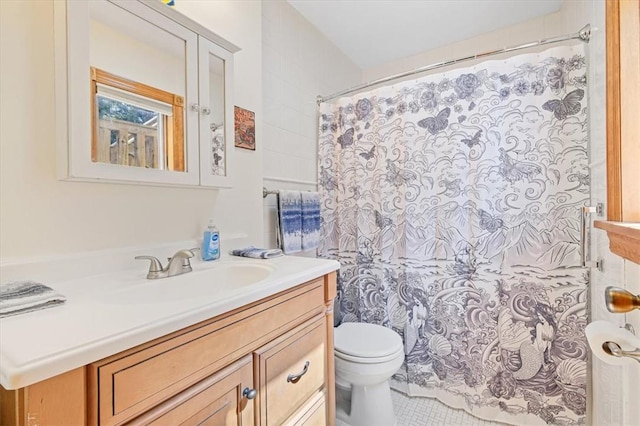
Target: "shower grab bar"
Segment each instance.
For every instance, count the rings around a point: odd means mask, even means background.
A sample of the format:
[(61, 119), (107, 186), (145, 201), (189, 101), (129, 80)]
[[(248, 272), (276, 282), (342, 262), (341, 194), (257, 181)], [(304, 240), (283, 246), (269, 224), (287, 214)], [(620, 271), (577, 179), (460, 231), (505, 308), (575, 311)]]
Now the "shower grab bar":
[(600, 216), (603, 216), (604, 206), (601, 202), (594, 206), (582, 207), (581, 210), (580, 244), (581, 254), (581, 262), (580, 266), (585, 268), (590, 267), (596, 267), (599, 271), (603, 272), (603, 261), (599, 258), (595, 261), (588, 260), (587, 255), (587, 248), (588, 236), (587, 234), (589, 226), (589, 216), (591, 213), (595, 213)]

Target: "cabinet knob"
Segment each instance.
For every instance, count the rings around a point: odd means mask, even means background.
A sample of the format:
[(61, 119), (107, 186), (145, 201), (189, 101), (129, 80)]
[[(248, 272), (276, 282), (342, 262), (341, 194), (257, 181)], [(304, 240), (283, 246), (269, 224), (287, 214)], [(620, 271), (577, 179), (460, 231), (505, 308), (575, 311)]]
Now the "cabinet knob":
[(199, 104), (195, 103), (191, 105), (191, 110), (197, 112), (201, 109), (200, 108)]
[(248, 387), (243, 390), (242, 395), (248, 399), (251, 400), (255, 398), (257, 394), (257, 391), (254, 389)]
[(210, 115), (211, 111), (212, 110), (208, 107), (203, 107), (201, 110), (202, 114), (206, 115)]

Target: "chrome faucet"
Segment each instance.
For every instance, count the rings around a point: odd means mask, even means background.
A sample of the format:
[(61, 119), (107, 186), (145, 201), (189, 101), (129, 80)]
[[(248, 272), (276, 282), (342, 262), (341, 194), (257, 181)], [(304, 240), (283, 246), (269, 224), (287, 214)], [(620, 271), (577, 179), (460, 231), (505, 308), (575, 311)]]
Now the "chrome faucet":
[(193, 271), (189, 260), (194, 256), (195, 251), (200, 250), (197, 248), (192, 249), (184, 249), (177, 251), (170, 259), (169, 257), (167, 265), (164, 269), (159, 259), (153, 256), (136, 256), (135, 260), (150, 260), (150, 267), (147, 275), (147, 279), (156, 279), (170, 277)]

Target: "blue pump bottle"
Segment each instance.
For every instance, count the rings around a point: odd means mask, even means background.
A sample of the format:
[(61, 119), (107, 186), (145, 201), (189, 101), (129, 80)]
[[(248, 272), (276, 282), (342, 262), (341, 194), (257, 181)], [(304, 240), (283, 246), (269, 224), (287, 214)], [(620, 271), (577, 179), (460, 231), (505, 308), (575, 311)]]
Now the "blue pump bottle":
[(220, 259), (220, 237), (219, 232), (217, 228), (214, 224), (212, 219), (211, 219), (206, 230), (204, 232), (203, 237), (203, 241), (201, 253), (202, 255), (202, 259), (206, 261)]

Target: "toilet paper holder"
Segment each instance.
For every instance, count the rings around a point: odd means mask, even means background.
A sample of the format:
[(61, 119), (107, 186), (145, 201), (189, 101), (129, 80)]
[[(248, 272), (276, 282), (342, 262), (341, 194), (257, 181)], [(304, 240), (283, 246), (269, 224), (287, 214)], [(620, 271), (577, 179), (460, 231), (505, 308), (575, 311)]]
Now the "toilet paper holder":
[(610, 286), (605, 289), (605, 298), (607, 309), (613, 313), (624, 313), (629, 312), (635, 309), (640, 309), (640, 295), (636, 295), (624, 289), (612, 286)]
[(632, 351), (627, 351), (622, 349), (620, 345), (615, 342), (609, 341), (603, 343), (602, 347), (605, 352), (609, 355), (614, 356), (619, 358), (622, 357), (628, 357), (634, 359), (640, 363), (640, 349), (638, 348)]

